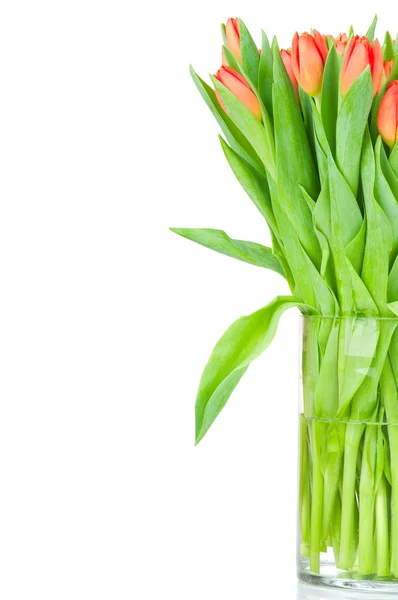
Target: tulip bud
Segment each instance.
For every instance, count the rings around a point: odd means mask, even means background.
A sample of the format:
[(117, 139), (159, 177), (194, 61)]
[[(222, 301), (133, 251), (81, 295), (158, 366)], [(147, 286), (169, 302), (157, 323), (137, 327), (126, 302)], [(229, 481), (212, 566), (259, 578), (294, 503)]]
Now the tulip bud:
[(395, 144), (398, 137), (398, 81), (394, 80), (390, 84), (380, 103), (377, 118), (377, 124), (379, 132), (383, 140), (392, 148)]
[(384, 62), (384, 71), (386, 79), (388, 79), (390, 75), (394, 62), (394, 58), (393, 60), (385, 61)]
[(283, 49), (280, 52), (281, 58), (283, 62), (294, 89), (298, 100), (299, 100), (299, 96), (298, 83), (296, 78), (293, 72), (292, 64), (292, 60), (291, 53)]
[(366, 37), (355, 36), (351, 41), (345, 56), (342, 68), (341, 83), (341, 89), (344, 96), (353, 83), (369, 64), (371, 70), (374, 92), (377, 95), (380, 91), (382, 82), (383, 62), (382, 50), (379, 42), (376, 39), (373, 46)]
[(328, 52), (325, 37), (315, 30), (313, 36), (305, 32), (299, 36), (297, 31), (293, 39), (292, 48), (292, 69), (298, 83), (306, 92), (312, 96), (318, 96), (321, 91), (324, 67)]
[(346, 34), (340, 34), (334, 41), (336, 49), (338, 54), (343, 55), (347, 44), (348, 42), (348, 38)]
[(239, 23), (238, 19), (234, 18), (228, 18), (226, 25), (225, 33), (226, 39), (226, 46), (230, 51), (237, 59), (241, 64), (242, 62), (240, 46), (240, 38)]
[[(219, 81), (241, 101), (260, 121), (262, 117), (262, 113), (259, 101), (246, 80), (238, 73), (233, 69), (228, 66), (222, 66), (214, 77)], [(216, 91), (216, 95), (219, 102), (223, 109), (226, 110), (220, 94)]]

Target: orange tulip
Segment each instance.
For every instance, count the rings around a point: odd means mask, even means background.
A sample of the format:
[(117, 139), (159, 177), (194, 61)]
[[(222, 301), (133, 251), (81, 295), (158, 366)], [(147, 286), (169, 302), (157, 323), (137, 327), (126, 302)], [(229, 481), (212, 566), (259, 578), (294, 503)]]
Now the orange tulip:
[(369, 64), (371, 70), (374, 92), (377, 95), (380, 91), (382, 82), (383, 66), (383, 58), (380, 44), (377, 39), (372, 46), (368, 38), (364, 37), (355, 36), (351, 41), (345, 56), (342, 68), (341, 85), (343, 95), (345, 95), (353, 83)]
[(296, 94), (298, 100), (299, 100), (299, 96), (298, 83), (293, 71), (292, 64), (292, 60), (291, 53), (286, 50), (282, 49), (280, 52), (281, 57), (287, 72), (291, 81)]
[(394, 62), (394, 58), (393, 60), (385, 61), (384, 62), (384, 71), (386, 79), (388, 79), (390, 75)]
[[(242, 62), (240, 46), (240, 38), (239, 23), (238, 19), (234, 18), (230, 18), (227, 20), (225, 33), (226, 37), (226, 46), (237, 59), (241, 64)], [(228, 65), (223, 52), (223, 65), (226, 66)]]
[(377, 124), (379, 132), (384, 141), (392, 148), (394, 145), (398, 137), (398, 81), (394, 80), (390, 84), (380, 103), (377, 118)]
[(307, 33), (300, 35), (296, 32), (292, 44), (292, 66), (293, 72), (298, 83), (306, 92), (312, 96), (318, 96), (321, 91), (324, 67), (328, 52), (325, 36), (322, 36), (319, 32), (315, 31), (313, 36)]
[(345, 49), (348, 42), (348, 38), (346, 34), (340, 34), (334, 41), (336, 49), (338, 54), (343, 55)]
[[(260, 121), (262, 117), (261, 107), (259, 101), (246, 80), (238, 73), (233, 69), (228, 66), (222, 66), (215, 76), (218, 81), (219, 81), (239, 99)], [(226, 110), (223, 102), (219, 93), (216, 90), (216, 95), (219, 102), (223, 109)]]

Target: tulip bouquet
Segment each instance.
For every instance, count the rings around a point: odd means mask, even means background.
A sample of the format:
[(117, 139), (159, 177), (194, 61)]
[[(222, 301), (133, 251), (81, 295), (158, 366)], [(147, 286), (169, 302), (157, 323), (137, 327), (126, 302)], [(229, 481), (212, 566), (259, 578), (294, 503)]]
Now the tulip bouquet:
[(277, 296), (270, 304), (232, 324), (215, 346), (201, 378), (196, 403), (196, 444), (203, 438), (252, 361), (266, 349), (274, 337), (280, 316), (290, 307), (298, 307), (305, 316), (302, 370), (303, 396), (300, 442), (300, 555), (307, 559), (311, 573), (320, 573), (322, 553), (332, 548), (338, 569), (355, 571), (358, 576), (398, 577), (398, 143), (398, 64), (395, 41), (388, 32), (382, 45), (375, 37), (376, 18), (363, 38), (352, 31), (336, 37), (317, 32), (294, 34), (291, 49), (280, 49), (275, 37), (271, 44), (264, 32), (260, 51), (242, 20), (230, 18), (223, 28), (222, 68), (211, 78), (214, 89), (191, 69), (192, 79), (222, 130), (221, 146), (232, 171), (268, 225), (273, 247), (232, 239), (224, 231), (208, 229), (172, 229), (180, 235), (226, 255), (276, 272), (287, 281), (292, 295)]

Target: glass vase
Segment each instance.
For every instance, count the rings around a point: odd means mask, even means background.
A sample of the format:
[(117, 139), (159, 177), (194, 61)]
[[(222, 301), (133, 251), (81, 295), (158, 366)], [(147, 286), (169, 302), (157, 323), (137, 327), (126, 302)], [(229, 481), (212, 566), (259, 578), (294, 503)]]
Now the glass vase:
[(355, 317), (301, 317), (301, 379), (299, 447), (298, 575), (301, 580), (318, 585), (398, 593), (398, 319), (379, 319)]

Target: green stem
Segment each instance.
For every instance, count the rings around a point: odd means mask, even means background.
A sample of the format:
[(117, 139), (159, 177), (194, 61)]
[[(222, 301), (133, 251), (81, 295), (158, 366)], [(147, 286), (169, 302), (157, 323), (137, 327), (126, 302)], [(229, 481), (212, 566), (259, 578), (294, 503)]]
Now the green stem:
[(323, 498), (323, 492), (324, 482), (321, 467), (322, 445), (324, 440), (325, 430), (325, 423), (314, 420), (312, 423), (312, 495), (311, 518), (311, 533), (310, 556), (310, 569), (313, 573), (320, 574), (320, 553), (324, 548), (324, 544), (322, 538), (322, 520)]
[(336, 497), (335, 506), (332, 519), (331, 530), (332, 539), (335, 561), (337, 568), (340, 568), (340, 553), (341, 531), (341, 503), (340, 494), (338, 493)]
[(384, 474), (379, 483), (376, 495), (376, 502), (375, 506), (376, 516), (376, 538), (377, 560), (377, 576), (388, 576), (390, 572), (389, 540), (389, 530), (388, 507), (388, 495), (386, 481)]
[(308, 437), (308, 422), (303, 415), (301, 415), (300, 436), (300, 500), (299, 504), (300, 524), (301, 542), (302, 554), (307, 548), (306, 554), (307, 554), (310, 541), (310, 483)]
[(358, 450), (361, 439), (365, 426), (360, 424), (347, 424), (344, 456), (344, 465), (342, 495), (342, 515), (340, 553), (340, 568), (345, 569), (350, 569), (354, 567), (356, 552), (356, 536), (355, 532), (356, 522), (355, 516), (356, 498), (355, 491)]
[(398, 576), (398, 399), (397, 388), (389, 356), (385, 363), (380, 380), (382, 396), (387, 416), (387, 420), (390, 424), (388, 428), (391, 464), (391, 563), (390, 568), (391, 572), (394, 576)]
[(376, 460), (377, 444), (377, 426), (368, 425), (366, 429), (363, 450), (360, 482), (359, 501), (359, 534), (358, 563), (360, 575), (372, 574), (376, 571), (374, 551), (375, 505), (374, 480)]

